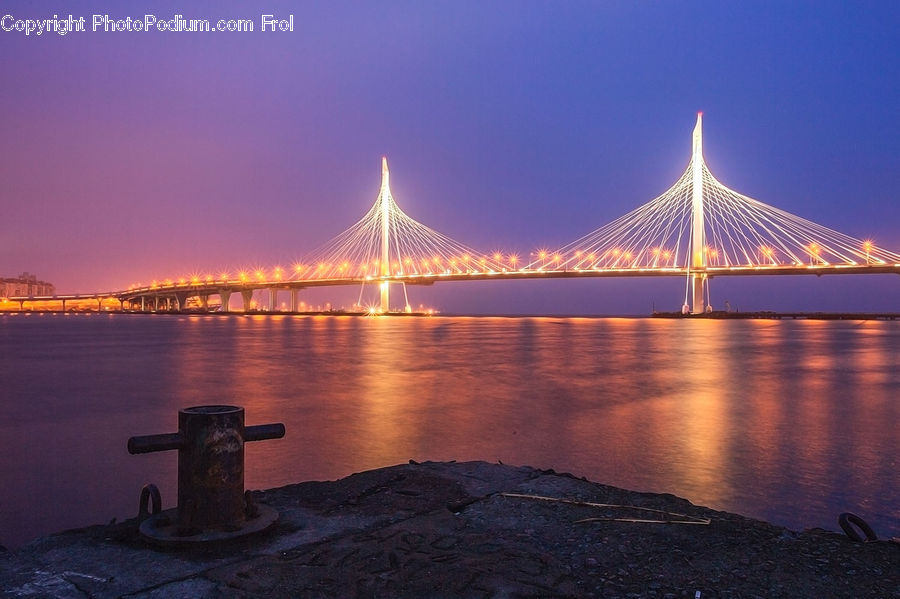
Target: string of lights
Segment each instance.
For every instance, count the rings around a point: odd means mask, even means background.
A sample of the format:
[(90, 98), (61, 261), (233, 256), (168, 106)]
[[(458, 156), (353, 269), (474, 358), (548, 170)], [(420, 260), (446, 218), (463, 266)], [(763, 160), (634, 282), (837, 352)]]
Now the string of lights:
[(692, 159), (679, 179), (662, 194), (635, 209), (556, 250), (538, 249), (531, 253), (528, 261), (521, 261), (518, 252), (480, 252), (421, 223), (404, 213), (391, 195), (387, 160), (383, 158), (381, 189), (373, 206), (359, 221), (289, 268), (256, 268), (154, 281), (148, 286), (135, 283), (130, 290), (223, 284), (258, 285), (282, 282), (353, 282), (401, 280), (405, 277), (483, 275), (542, 275), (563, 271), (607, 273), (633, 270), (677, 273), (720, 268), (736, 268), (752, 270), (826, 268), (900, 265), (900, 255), (878, 246), (872, 240), (855, 238), (736, 192), (716, 180), (703, 161), (699, 114)]
[[(355, 224), (310, 254), (294, 267), (292, 275), (293, 280), (306, 280), (344, 278), (375, 278), (386, 274), (395, 276), (437, 274), (454, 274), (500, 272), (509, 269), (510, 264), (499, 257), (482, 253), (452, 239), (418, 222), (402, 211), (393, 198), (389, 187), (387, 167), (385, 158), (381, 191), (371, 209)], [(385, 244), (387, 248), (388, 264), (383, 268)], [(388, 220), (385, 228), (383, 221), (386, 214)], [(388, 233), (385, 242), (384, 230)]]
[[(741, 194), (720, 183), (702, 163), (703, 220), (705, 245), (702, 250), (706, 267), (759, 267), (865, 265), (869, 264), (886, 265), (900, 263), (900, 255), (877, 246), (872, 240), (857, 239)], [(538, 270), (557, 269), (687, 268), (691, 264), (692, 248), (692, 219), (693, 159), (682, 176), (668, 190), (647, 203), (553, 252), (542, 251), (526, 268)]]

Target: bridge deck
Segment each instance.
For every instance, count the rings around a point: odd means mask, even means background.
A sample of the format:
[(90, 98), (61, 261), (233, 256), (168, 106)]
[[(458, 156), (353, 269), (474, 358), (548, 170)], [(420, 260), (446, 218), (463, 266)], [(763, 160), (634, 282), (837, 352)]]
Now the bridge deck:
[(375, 284), (385, 281), (413, 285), (432, 285), (438, 282), (465, 281), (582, 278), (673, 277), (684, 277), (690, 274), (704, 274), (709, 278), (729, 276), (847, 275), (900, 274), (900, 264), (871, 264), (863, 265), (749, 266), (709, 267), (702, 269), (674, 268), (631, 268), (578, 270), (574, 269), (558, 270), (532, 270), (396, 275), (380, 277), (356, 277), (321, 279), (295, 280), (220, 281), (153, 286), (91, 294), (76, 294), (47, 296), (11, 297), (6, 299), (15, 302), (53, 302), (87, 300), (110, 300), (129, 301), (146, 297), (214, 295), (223, 292), (236, 292), (269, 289), (289, 290), (317, 287)]

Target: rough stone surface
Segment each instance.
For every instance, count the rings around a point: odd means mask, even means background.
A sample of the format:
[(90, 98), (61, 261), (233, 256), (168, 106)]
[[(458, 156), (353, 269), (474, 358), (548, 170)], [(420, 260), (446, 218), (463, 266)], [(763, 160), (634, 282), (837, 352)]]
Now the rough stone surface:
[(0, 586), (7, 597), (168, 597), (638, 597), (708, 599), (722, 597), (900, 597), (900, 546), (892, 542), (856, 543), (839, 534), (815, 529), (798, 533), (766, 523), (697, 506), (675, 496), (631, 492), (548, 471), (472, 462), (468, 463), (413, 463), (361, 473), (333, 482), (307, 482), (257, 493), (257, 500), (279, 509), (282, 518), (274, 529), (256, 537), (205, 548), (155, 549), (138, 538), (135, 521), (64, 532), (32, 543), (15, 552), (0, 552)]

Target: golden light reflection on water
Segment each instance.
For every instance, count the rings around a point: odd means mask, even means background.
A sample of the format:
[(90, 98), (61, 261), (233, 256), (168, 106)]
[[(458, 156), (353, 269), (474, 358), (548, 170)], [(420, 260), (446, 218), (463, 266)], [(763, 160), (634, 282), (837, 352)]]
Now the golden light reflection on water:
[(781, 366), (781, 347), (784, 342), (785, 327), (770, 321), (754, 321), (747, 333), (756, 345), (755, 351), (747, 352), (745, 368), (734, 373), (744, 390), (744, 410), (738, 411), (737, 416), (745, 421), (745, 430), (752, 431), (754, 443), (742, 443), (744, 460), (751, 477), (757, 481), (755, 485), (764, 485), (767, 480), (765, 473), (778, 469), (788, 428), (783, 408), (786, 380), (782, 377), (763, 374), (777, 372)]
[(822, 326), (822, 321), (808, 321), (803, 324), (803, 335), (797, 336), (802, 344), (795, 376), (804, 382), (792, 400), (796, 403), (796, 410), (802, 415), (795, 420), (794, 429), (795, 435), (805, 441), (794, 447), (799, 462), (806, 465), (799, 474), (805, 479), (826, 477), (836, 456), (834, 449), (835, 434), (839, 431), (833, 430), (835, 424), (828, 400), (834, 378), (842, 375), (842, 370), (837, 370), (838, 363), (844, 356), (844, 348), (837, 350), (840, 355), (835, 356), (831, 335), (834, 329)]
[(701, 321), (684, 328), (679, 336), (683, 353), (682, 377), (677, 384), (681, 391), (675, 397), (676, 410), (673, 416), (673, 424), (682, 430), (671, 434), (673, 441), (678, 441), (675, 451), (685, 456), (675, 473), (688, 488), (704, 489), (714, 504), (720, 504), (730, 498), (730, 486), (721, 482), (731, 478), (728, 440), (731, 384), (738, 382), (730, 374), (726, 356), (729, 349), (720, 336), (726, 331), (717, 321)]
[[(815, 321), (681, 321), (634, 319), (484, 318), (414, 319), (326, 317), (292, 318), (243, 317), (226, 321), (229, 328), (212, 353), (186, 338), (178, 361), (179, 389), (217, 388), (222, 401), (246, 406), (249, 422), (286, 421), (289, 439), (248, 451), (248, 479), (258, 485), (287, 483), (302, 478), (334, 478), (354, 471), (415, 459), (483, 459), (566, 469), (620, 485), (681, 494), (701, 503), (738, 510), (766, 495), (790, 504), (785, 478), (802, 494), (816, 495), (822, 485), (836, 487), (846, 474), (863, 494), (883, 491), (884, 486), (849, 473), (843, 459), (885, 472), (885, 456), (856, 437), (859, 430), (877, 430), (896, 447), (896, 438), (878, 415), (897, 411), (886, 390), (898, 382), (891, 369), (897, 363), (884, 344), (898, 338), (883, 334), (884, 322), (854, 328)], [(817, 517), (814, 506), (793, 508), (804, 517)], [(195, 392), (193, 403), (208, 401)], [(766, 507), (756, 513), (772, 517)]]
[(361, 452), (372, 465), (396, 462), (396, 452), (405, 446), (414, 444), (413, 438), (421, 444), (424, 425), (422, 403), (419, 398), (423, 395), (434, 396), (435, 371), (430, 369), (418, 372), (413, 386), (413, 377), (408, 376), (406, 367), (411, 362), (406, 352), (398, 350), (395, 322), (389, 318), (373, 318), (360, 330), (359, 345), (360, 362), (358, 372), (360, 400), (360, 408), (354, 415), (359, 436), (355, 437)]

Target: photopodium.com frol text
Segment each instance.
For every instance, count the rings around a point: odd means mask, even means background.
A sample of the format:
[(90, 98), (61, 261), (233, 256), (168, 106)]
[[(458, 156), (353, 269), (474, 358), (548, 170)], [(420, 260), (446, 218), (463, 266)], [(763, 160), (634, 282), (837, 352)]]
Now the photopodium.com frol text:
[(178, 13), (170, 18), (162, 18), (156, 15), (146, 14), (141, 17), (130, 17), (119, 18), (104, 14), (94, 14), (89, 17), (69, 15), (61, 17), (56, 14), (49, 18), (37, 19), (20, 17), (10, 14), (5, 14), (0, 19), (0, 31), (7, 33), (18, 33), (27, 36), (40, 36), (46, 34), (55, 34), (63, 36), (73, 33), (98, 32), (114, 33), (123, 32), (252, 32), (294, 32), (294, 14), (287, 15), (284, 19), (271, 14), (263, 14), (257, 19), (189, 19)]

